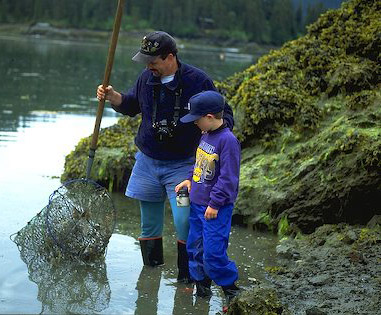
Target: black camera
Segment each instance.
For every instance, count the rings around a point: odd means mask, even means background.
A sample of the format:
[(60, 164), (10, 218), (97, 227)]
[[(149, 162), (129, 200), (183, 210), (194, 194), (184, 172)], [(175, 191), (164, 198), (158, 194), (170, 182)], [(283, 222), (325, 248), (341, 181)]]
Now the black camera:
[(163, 119), (163, 120), (154, 123), (153, 127), (154, 127), (156, 133), (156, 137), (159, 142), (162, 142), (168, 139), (173, 137), (174, 131), (174, 129), (176, 125), (173, 121), (168, 122), (167, 119)]

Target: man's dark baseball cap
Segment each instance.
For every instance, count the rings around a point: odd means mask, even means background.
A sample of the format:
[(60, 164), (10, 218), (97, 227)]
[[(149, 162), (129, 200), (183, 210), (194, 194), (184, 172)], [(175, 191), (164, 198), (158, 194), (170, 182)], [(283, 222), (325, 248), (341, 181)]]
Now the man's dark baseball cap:
[(162, 31), (155, 31), (150, 33), (143, 37), (140, 50), (132, 59), (134, 61), (147, 64), (154, 60), (157, 56), (162, 55), (168, 54), (170, 53), (177, 54), (177, 49), (175, 39), (167, 33)]
[(225, 102), (223, 96), (219, 93), (215, 91), (210, 90), (204, 91), (199, 93), (192, 96), (189, 100), (188, 106), (190, 107), (190, 112), (186, 115), (179, 119), (181, 122), (186, 123), (194, 121), (208, 114), (215, 114), (223, 111)]

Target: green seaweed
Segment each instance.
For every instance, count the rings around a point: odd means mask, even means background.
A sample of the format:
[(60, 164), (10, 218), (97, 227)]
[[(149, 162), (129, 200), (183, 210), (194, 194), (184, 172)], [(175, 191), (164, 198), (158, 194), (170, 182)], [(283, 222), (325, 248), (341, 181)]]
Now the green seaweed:
[[(111, 191), (119, 191), (125, 188), (126, 182), (132, 168), (134, 161), (134, 155), (136, 151), (134, 143), (134, 136), (139, 124), (140, 120), (135, 118), (123, 117), (119, 119), (117, 124), (101, 130), (99, 135), (98, 146), (92, 168), (90, 178), (102, 184)], [(65, 159), (65, 170), (61, 177), (61, 181), (65, 181), (77, 178), (82, 178), (86, 176), (86, 168), (91, 137), (80, 139), (80, 141), (75, 148)]]
[(290, 227), (287, 217), (287, 215), (286, 215), (282, 217), (281, 217), (278, 223), (278, 236), (281, 237), (291, 234), (292, 230)]
[(244, 292), (234, 299), (228, 308), (227, 314), (238, 314), (247, 315), (252, 314), (275, 315), (279, 314), (287, 315), (291, 314), (287, 307), (282, 304), (279, 299), (275, 291), (271, 289), (265, 288), (252, 288)]
[(266, 219), (276, 227), (286, 214), (290, 224), (294, 223), (306, 232), (324, 223), (344, 221), (367, 221), (376, 207), (369, 204), (362, 219), (355, 214), (351, 220), (351, 212), (357, 212), (351, 203), (360, 205), (360, 191), (368, 192), (376, 205), (375, 193), (381, 185), (379, 177), (381, 163), (380, 156), (381, 141), (380, 126), (381, 110), (380, 77), (380, 18), (380, 3), (376, 1), (366, 2), (355, 0), (343, 4), (341, 9), (329, 11), (310, 27), (306, 36), (287, 43), (280, 49), (260, 58), (258, 63), (216, 85), (233, 106), (237, 118), (235, 131), (243, 146), (240, 192), (236, 205), (236, 213), (255, 218), (261, 213), (269, 213), (271, 218)]

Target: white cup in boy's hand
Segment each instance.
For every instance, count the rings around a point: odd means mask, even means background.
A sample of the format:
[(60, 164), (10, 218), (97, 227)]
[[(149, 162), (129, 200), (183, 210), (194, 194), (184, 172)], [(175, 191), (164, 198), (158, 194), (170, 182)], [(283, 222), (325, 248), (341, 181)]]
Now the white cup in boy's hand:
[(191, 181), (189, 180), (185, 180), (179, 184), (175, 186), (175, 192), (177, 193), (181, 188), (186, 187), (188, 191), (189, 192), (190, 192), (191, 186)]
[(176, 201), (178, 207), (189, 207), (190, 203), (189, 194), (188, 190), (186, 186), (183, 186), (182, 188), (177, 191)]

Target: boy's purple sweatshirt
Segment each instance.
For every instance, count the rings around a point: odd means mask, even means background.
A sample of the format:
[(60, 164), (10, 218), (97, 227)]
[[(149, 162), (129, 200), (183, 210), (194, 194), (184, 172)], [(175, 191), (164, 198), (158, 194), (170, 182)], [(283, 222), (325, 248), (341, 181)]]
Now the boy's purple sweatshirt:
[(229, 129), (224, 125), (216, 130), (202, 135), (196, 154), (196, 161), (190, 176), (191, 182), (190, 199), (193, 203), (218, 209), (225, 205), (234, 203), (238, 193), (239, 176), (240, 166), (240, 143)]

